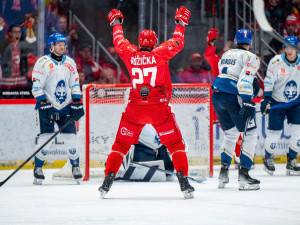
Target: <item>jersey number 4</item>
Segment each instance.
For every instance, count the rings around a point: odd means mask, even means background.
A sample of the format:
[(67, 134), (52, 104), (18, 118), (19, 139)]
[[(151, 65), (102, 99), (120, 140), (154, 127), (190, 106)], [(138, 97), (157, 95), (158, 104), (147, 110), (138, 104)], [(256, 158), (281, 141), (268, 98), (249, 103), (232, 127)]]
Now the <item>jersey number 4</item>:
[(135, 78), (132, 80), (133, 88), (136, 89), (136, 85), (139, 84), (144, 84), (149, 82), (148, 78), (146, 81), (146, 77), (149, 77), (149, 75), (151, 76), (150, 83), (151, 86), (154, 87), (155, 87), (155, 83), (157, 72), (157, 67), (150, 67), (148, 68), (142, 68), (144, 69), (136, 68), (132, 68), (132, 76), (138, 76), (138, 78)]

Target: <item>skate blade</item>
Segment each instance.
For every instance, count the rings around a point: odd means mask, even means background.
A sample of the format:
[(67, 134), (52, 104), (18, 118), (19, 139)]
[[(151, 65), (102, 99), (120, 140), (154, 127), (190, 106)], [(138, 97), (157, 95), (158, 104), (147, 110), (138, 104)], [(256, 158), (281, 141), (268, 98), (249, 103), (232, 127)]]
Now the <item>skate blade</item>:
[(260, 188), (259, 184), (250, 184), (242, 182), (239, 182), (239, 190), (242, 191), (246, 191), (259, 190)]
[(99, 188), (100, 195), (100, 199), (103, 199), (104, 197), (107, 193), (107, 191), (102, 190), (104, 189)]
[(82, 180), (83, 179), (75, 179), (78, 185), (80, 185)]
[(184, 197), (186, 199), (190, 199), (194, 198), (194, 196), (193, 192), (185, 191), (183, 191)]
[(222, 179), (219, 179), (219, 183), (218, 188), (221, 189), (225, 188), (225, 185), (230, 182), (229, 181), (229, 180), (226, 181)]
[(42, 185), (43, 179), (40, 179), (34, 178), (33, 184), (36, 185)]
[(300, 171), (296, 171), (288, 169), (287, 168), (286, 175), (289, 176), (300, 176)]
[(265, 166), (263, 168), (268, 174), (273, 175), (274, 173), (274, 171), (272, 171), (268, 170)]

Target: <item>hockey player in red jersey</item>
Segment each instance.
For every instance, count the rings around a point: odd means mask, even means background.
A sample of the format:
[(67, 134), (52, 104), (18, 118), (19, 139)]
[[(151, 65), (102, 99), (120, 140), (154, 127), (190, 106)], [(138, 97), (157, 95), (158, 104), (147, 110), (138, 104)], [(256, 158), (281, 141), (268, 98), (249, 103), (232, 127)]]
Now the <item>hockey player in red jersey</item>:
[(186, 176), (188, 175), (188, 162), (182, 138), (181, 133), (176, 123), (175, 117), (170, 108), (169, 103), (171, 97), (172, 87), (170, 74), (168, 66), (168, 60), (172, 58), (184, 48), (184, 32), (190, 16), (190, 12), (183, 6), (176, 11), (175, 20), (176, 25), (173, 38), (156, 47), (157, 43), (157, 34), (152, 30), (143, 30), (139, 36), (139, 44), (140, 48), (133, 45), (124, 38), (122, 26), (123, 16), (121, 12), (115, 9), (111, 10), (108, 16), (110, 23), (113, 27), (113, 41), (117, 52), (125, 64), (130, 74), (132, 87), (130, 91), (128, 104), (125, 111), (122, 115), (117, 135), (110, 154), (107, 159), (105, 173), (105, 178), (102, 185), (99, 189), (102, 198), (109, 191), (115, 177), (121, 165), (123, 158), (129, 150), (132, 144), (137, 143), (141, 131), (145, 124), (151, 124), (156, 130), (161, 140), (162, 144), (166, 145), (172, 156), (173, 163), (176, 170), (181, 190), (184, 194), (185, 198), (193, 198), (194, 189), (189, 183)]

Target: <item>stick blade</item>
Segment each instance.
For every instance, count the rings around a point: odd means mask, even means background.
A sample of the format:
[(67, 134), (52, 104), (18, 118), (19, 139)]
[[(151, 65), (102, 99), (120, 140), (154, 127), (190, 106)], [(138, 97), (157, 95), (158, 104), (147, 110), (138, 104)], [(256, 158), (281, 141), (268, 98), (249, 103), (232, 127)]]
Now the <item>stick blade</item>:
[(202, 182), (206, 181), (206, 178), (202, 176), (197, 176), (199, 177), (188, 177), (188, 179), (192, 180), (198, 183), (202, 183)]
[(264, 10), (264, 4), (263, 0), (254, 0), (253, 3), (253, 9), (255, 17), (260, 27), (266, 32), (273, 32), (273, 28), (270, 25), (266, 17)]

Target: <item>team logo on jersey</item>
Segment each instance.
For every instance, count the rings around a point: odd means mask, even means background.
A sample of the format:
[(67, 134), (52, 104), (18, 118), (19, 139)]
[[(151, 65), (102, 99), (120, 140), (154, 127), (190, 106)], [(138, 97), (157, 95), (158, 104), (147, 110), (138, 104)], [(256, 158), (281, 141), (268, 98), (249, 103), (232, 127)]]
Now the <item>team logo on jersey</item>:
[(42, 149), (41, 152), (42, 155), (45, 156), (46, 156), (48, 152), (47, 151), (47, 150)]
[(133, 136), (133, 132), (132, 132), (126, 128), (124, 127), (122, 127), (121, 130), (121, 135), (123, 135), (131, 137)]
[(58, 82), (56, 89), (54, 94), (56, 98), (56, 101), (60, 103), (61, 104), (65, 101), (67, 96), (66, 89), (66, 85), (64, 80), (62, 80)]
[(72, 73), (74, 70), (74, 68), (68, 63), (64, 63), (64, 64)]
[(284, 90), (284, 94), (283, 92), (285, 98), (290, 101), (290, 100), (294, 99), (297, 95), (297, 86), (296, 82), (292, 80), (293, 81), (289, 81), (286, 85)]
[(54, 67), (53, 63), (50, 63), (49, 66), (49, 67), (51, 71)]
[(75, 155), (76, 153), (76, 148), (72, 148), (74, 149), (69, 149), (69, 152), (71, 155)]
[(270, 147), (273, 151), (275, 149), (276, 145), (276, 143), (271, 143)]

